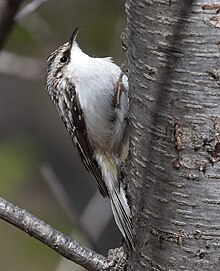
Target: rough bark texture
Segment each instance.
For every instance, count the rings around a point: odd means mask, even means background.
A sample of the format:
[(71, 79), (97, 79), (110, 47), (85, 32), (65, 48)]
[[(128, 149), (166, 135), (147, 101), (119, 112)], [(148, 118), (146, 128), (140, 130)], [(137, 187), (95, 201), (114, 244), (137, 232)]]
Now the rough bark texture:
[(20, 4), (21, 4), (22, 0), (1, 0), (0, 3), (0, 49), (2, 48), (6, 38), (14, 23), (14, 16), (17, 11)]
[(213, 5), (214, 1), (164, 0), (127, 0), (128, 27), (127, 32), (127, 46), (131, 103), (131, 133), (130, 190), (132, 206), (134, 231), (136, 235), (136, 252), (130, 256), (128, 270), (220, 270), (220, 165), (219, 161), (220, 141), (220, 83), (219, 79), (220, 57), (219, 45), (220, 41), (220, 4)]

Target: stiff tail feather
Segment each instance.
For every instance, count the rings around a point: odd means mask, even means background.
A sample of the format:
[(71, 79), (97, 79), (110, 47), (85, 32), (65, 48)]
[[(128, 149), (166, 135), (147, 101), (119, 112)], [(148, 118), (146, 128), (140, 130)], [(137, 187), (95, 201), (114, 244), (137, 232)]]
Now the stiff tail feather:
[(130, 208), (129, 208), (125, 194), (125, 191), (121, 188), (118, 189), (114, 187), (110, 192), (110, 200), (114, 216), (116, 223), (120, 230), (127, 244), (130, 249), (134, 249), (133, 237), (132, 232), (132, 228), (130, 216)]
[(130, 208), (127, 201), (124, 189), (120, 185), (118, 179), (118, 165), (112, 160), (101, 154), (96, 154), (96, 158), (99, 165), (102, 171), (102, 175), (106, 185), (108, 192), (108, 196), (109, 196), (113, 213), (116, 223), (122, 234), (127, 244), (130, 249), (134, 249), (134, 246), (132, 232), (132, 228), (130, 216)]

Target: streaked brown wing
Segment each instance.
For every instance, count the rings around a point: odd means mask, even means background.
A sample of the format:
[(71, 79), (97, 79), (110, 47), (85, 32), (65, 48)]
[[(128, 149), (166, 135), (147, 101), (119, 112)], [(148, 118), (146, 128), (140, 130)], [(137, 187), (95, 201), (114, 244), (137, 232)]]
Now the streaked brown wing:
[(78, 98), (76, 94), (75, 88), (72, 84), (71, 88), (65, 90), (64, 98), (63, 102), (65, 105), (63, 106), (64, 116), (62, 118), (68, 131), (80, 157), (84, 165), (89, 172), (92, 173), (96, 180), (100, 191), (103, 196), (108, 196), (107, 188), (103, 180), (102, 176), (101, 171), (96, 161), (93, 157), (94, 151), (91, 145), (88, 140), (85, 121), (84, 119), (83, 112), (80, 106)]

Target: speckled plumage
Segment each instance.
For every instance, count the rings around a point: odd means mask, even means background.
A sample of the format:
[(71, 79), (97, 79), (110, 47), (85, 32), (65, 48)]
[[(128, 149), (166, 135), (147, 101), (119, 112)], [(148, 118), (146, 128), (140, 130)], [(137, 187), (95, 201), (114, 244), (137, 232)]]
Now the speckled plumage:
[(77, 28), (69, 41), (61, 46), (50, 55), (48, 59), (46, 90), (54, 103), (87, 170), (91, 172), (96, 180), (101, 194), (110, 198), (113, 213), (117, 224), (128, 244), (133, 246), (133, 242), (131, 230), (130, 211), (124, 191), (119, 182), (118, 177), (118, 172), (120, 164), (124, 160), (128, 142), (127, 127), (128, 101), (127, 93), (128, 87), (127, 77), (121, 74), (120, 68), (112, 62), (111, 58), (97, 58), (91, 57), (86, 54), (80, 49), (75, 40), (78, 30)]

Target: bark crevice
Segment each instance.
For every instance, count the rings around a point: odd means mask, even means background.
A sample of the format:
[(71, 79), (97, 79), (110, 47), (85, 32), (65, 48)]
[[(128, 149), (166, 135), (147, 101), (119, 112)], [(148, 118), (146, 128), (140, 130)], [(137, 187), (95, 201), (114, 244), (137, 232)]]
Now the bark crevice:
[(129, 80), (131, 101), (130, 106), (131, 134), (130, 189), (132, 196), (132, 209), (134, 230), (136, 234), (136, 248), (141, 254), (140, 259), (137, 255), (129, 259), (134, 270), (150, 270), (154, 267), (158, 270), (215, 270), (219, 264), (218, 255), (220, 251), (220, 217), (216, 215), (218, 211), (220, 174), (219, 153), (219, 95), (218, 72), (220, 52), (218, 46), (220, 29), (212, 24), (206, 22), (213, 20), (213, 10), (204, 10), (205, 1), (174, 1), (169, 6), (169, 1), (141, 1), (127, 0), (128, 25), (127, 36), (129, 68)]

